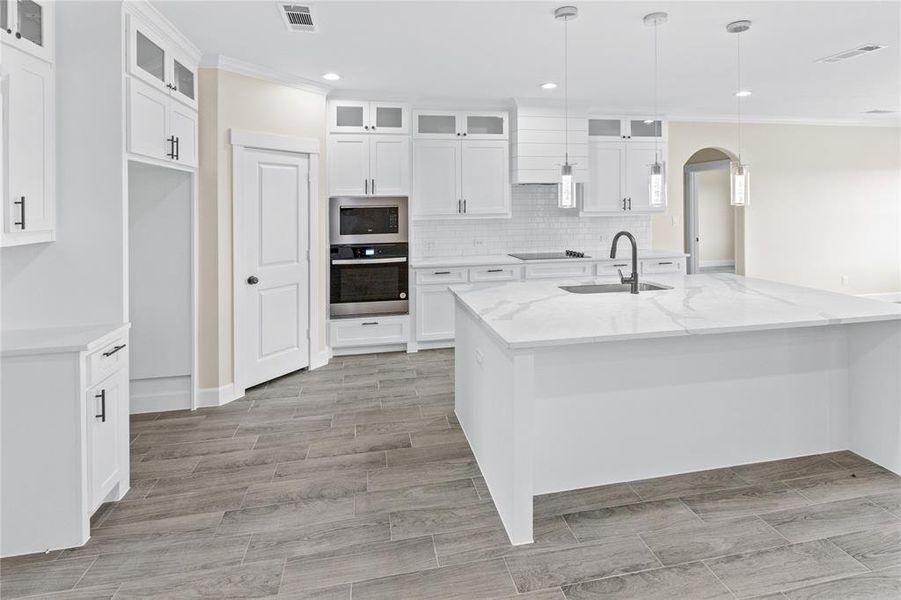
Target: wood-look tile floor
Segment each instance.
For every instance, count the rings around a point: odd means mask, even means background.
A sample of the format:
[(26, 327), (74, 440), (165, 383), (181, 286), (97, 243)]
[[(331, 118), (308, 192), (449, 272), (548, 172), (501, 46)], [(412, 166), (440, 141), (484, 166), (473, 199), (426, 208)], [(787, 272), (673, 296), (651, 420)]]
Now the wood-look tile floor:
[(92, 538), (84, 547), (0, 561), (0, 596), (64, 599), (139, 598), (288, 598), (327, 600), (448, 599), (473, 600), (721, 599), (758, 597), (787, 599), (901, 599), (901, 478), (848, 452), (734, 467), (542, 496), (535, 499), (535, 545), (511, 548), (453, 411), (453, 353), (447, 350), (417, 353), (338, 358), (319, 371), (295, 373), (249, 391), (246, 398), (216, 409), (142, 415), (132, 418), (132, 489), (122, 502), (103, 506), (95, 516)]

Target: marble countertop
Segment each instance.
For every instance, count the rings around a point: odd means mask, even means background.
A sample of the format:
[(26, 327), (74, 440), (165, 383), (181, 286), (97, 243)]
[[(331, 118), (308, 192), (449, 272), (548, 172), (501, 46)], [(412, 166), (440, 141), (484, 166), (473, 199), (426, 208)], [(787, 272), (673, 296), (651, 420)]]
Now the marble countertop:
[[(601, 249), (584, 250), (589, 256), (585, 258), (564, 257), (559, 259), (543, 260), (530, 260), (526, 261), (512, 257), (506, 254), (462, 256), (424, 257), (414, 257), (410, 259), (410, 266), (414, 268), (463, 267), (497, 265), (515, 265), (539, 263), (570, 262), (594, 262), (627, 259), (631, 256), (629, 252), (621, 248), (616, 259), (609, 259), (609, 248)], [(647, 249), (639, 251), (639, 259), (648, 259), (682, 257), (688, 256), (681, 252)]]
[(0, 356), (13, 356), (88, 351), (94, 350), (107, 342), (109, 337), (123, 329), (128, 328), (129, 324), (107, 324), (86, 326), (8, 330), (0, 331)]
[(901, 305), (836, 293), (727, 274), (700, 274), (696, 275), (652, 275), (642, 281), (669, 285), (674, 289), (639, 293), (575, 294), (562, 290), (557, 286), (592, 283), (599, 280), (532, 281), (450, 286), (458, 301), (484, 324), (503, 344), (512, 349), (702, 334), (738, 332), (828, 325), (887, 320), (901, 320)]

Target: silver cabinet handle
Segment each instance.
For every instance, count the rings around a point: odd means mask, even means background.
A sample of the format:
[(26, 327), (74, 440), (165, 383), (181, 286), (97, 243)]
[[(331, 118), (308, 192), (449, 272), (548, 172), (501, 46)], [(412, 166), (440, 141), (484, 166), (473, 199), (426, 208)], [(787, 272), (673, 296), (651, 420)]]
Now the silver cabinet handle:
[(394, 263), (403, 263), (407, 262), (407, 257), (396, 257), (398, 258), (374, 259), (336, 259), (331, 261), (331, 264), (336, 265), (352, 265), (356, 264), (363, 265), (367, 264)]
[(458, 199), (458, 213), (462, 213), (462, 200), (460, 199)]
[(376, 195), (376, 182), (374, 178), (372, 180), (372, 195)]
[(115, 354), (120, 351), (126, 347), (126, 344), (122, 344), (120, 345), (116, 345), (112, 350), (102, 353), (103, 358), (104, 357), (109, 357)]
[(487, 272), (490, 273), (495, 273), (502, 272), (505, 270), (501, 269), (488, 269)]
[(376, 321), (377, 322), (363, 322), (362, 325), (365, 326), (370, 326), (377, 325), (380, 323)]
[(658, 265), (671, 265), (674, 263), (670, 261), (668, 262), (658, 262)]
[(437, 271), (432, 274), (437, 275), (448, 275), (452, 273), (449, 271)]
[(19, 205), (20, 209), (20, 220), (15, 222), (14, 221), (14, 225), (20, 226), (21, 230), (25, 230), (26, 227), (25, 222), (25, 206), (26, 198), (23, 194), (19, 200), (13, 202), (14, 205)]
[(628, 210), (632, 211), (632, 200), (630, 196), (628, 199), (627, 197), (628, 203)]
[(466, 213), (467, 211), (467, 203), (466, 199), (463, 199), (463, 212)]
[(365, 195), (369, 195), (369, 182), (368, 178), (366, 179), (364, 179), (364, 184), (365, 192), (364, 190)]

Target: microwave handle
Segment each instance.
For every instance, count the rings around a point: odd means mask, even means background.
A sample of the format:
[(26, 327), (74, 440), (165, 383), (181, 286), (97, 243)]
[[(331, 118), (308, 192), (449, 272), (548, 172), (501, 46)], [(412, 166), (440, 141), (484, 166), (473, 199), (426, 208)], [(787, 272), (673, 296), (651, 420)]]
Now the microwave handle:
[(398, 258), (374, 259), (335, 259), (331, 261), (331, 264), (336, 265), (351, 265), (358, 264), (356, 265), (374, 264), (397, 263), (403, 263), (407, 262), (407, 257), (396, 257)]

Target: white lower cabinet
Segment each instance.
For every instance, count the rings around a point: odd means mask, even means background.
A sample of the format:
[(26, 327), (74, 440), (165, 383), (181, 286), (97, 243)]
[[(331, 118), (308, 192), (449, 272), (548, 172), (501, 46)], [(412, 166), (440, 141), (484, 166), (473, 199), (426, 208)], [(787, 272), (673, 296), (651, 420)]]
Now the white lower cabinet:
[(128, 434), (120, 426), (122, 419), (121, 411), (128, 412), (128, 389), (129, 383), (127, 370), (120, 369), (105, 380), (88, 391), (86, 397), (87, 407), (86, 411), (88, 436), (88, 454), (91, 458), (89, 472), (91, 499), (89, 506), (90, 511), (95, 511), (119, 481), (120, 465), (121, 456), (118, 450), (122, 442), (121, 436)]
[(640, 261), (641, 274), (673, 274), (680, 273), (684, 274), (686, 271), (686, 262), (684, 257), (676, 258), (646, 259)]
[(135, 154), (170, 163), (193, 167), (197, 166), (197, 112), (160, 91), (135, 78), (130, 78), (127, 113), (127, 148), (129, 153)]
[(398, 316), (377, 316), (361, 318), (337, 319), (329, 321), (329, 345), (336, 354), (354, 353), (358, 351), (367, 352), (373, 347), (393, 346), (402, 344), (406, 345), (409, 341), (409, 318), (406, 314)]
[(581, 277), (589, 277), (593, 275), (593, 264), (586, 262), (558, 262), (560, 263), (528, 264), (525, 268), (525, 279), (534, 279), (566, 278)]
[(416, 306), (416, 341), (438, 341), (453, 340), (455, 336), (455, 298), (446, 285), (434, 285), (417, 287), (415, 300)]
[(6, 399), (20, 400), (0, 403), (0, 529), (0, 556), (12, 556), (79, 546), (88, 541), (91, 533), (90, 517), (103, 502), (122, 500), (129, 488), (129, 383), (128, 328), (124, 325), (116, 327), (94, 326), (12, 331), (3, 331), (4, 345), (0, 352), (0, 393)]

